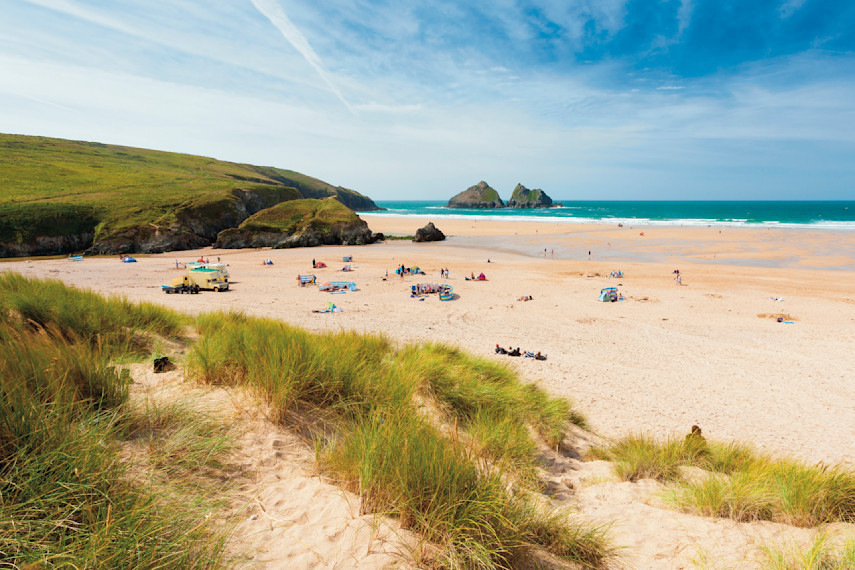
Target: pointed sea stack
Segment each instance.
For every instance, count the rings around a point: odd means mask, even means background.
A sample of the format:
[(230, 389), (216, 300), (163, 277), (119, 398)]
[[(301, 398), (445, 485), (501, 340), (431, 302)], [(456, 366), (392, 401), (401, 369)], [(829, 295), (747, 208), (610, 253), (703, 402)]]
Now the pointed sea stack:
[(507, 205), (508, 208), (547, 208), (553, 206), (553, 201), (547, 194), (540, 189), (529, 190), (521, 184), (517, 184)]
[(489, 186), (488, 182), (482, 181), (451, 198), (448, 203), (447, 208), (502, 208), (506, 206), (496, 190)]

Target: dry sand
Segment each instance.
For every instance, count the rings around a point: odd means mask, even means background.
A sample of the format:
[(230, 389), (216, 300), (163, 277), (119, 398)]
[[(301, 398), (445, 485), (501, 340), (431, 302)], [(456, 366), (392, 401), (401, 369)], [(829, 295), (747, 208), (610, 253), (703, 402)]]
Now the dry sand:
[[(775, 229), (579, 226), (554, 223), (434, 220), (450, 238), (443, 242), (420, 244), (397, 240), (365, 247), (330, 247), (290, 250), (205, 250), (138, 257), (138, 264), (122, 264), (115, 258), (89, 258), (73, 264), (63, 259), (5, 262), (0, 268), (33, 276), (58, 278), (71, 285), (158, 303), (189, 313), (231, 309), (278, 319), (315, 331), (350, 329), (384, 334), (400, 342), (440, 341), (516, 366), (522, 377), (575, 400), (597, 433), (610, 438), (637, 431), (663, 436), (684, 434), (696, 423), (710, 439), (743, 441), (775, 454), (817, 462), (855, 464), (855, 397), (855, 233)], [(683, 515), (658, 508), (649, 488), (611, 481), (603, 474), (581, 484), (594, 465), (575, 471), (578, 503), (585, 515), (614, 523), (618, 543), (628, 546), (629, 566), (679, 569), (694, 560), (717, 560), (729, 567), (752, 567), (764, 541), (808, 540), (812, 532), (771, 525), (747, 525)], [(228, 292), (165, 296), (159, 287), (181, 273), (173, 265), (201, 256), (228, 263), (233, 288)], [(296, 285), (296, 274), (315, 273), (321, 281), (354, 280), (358, 291), (332, 295)], [(411, 235), (426, 219), (365, 216), (373, 231)], [(410, 286), (420, 282), (449, 283), (457, 296), (452, 302), (409, 297)], [(496, 343), (548, 354), (546, 362), (497, 356), (492, 351)], [(627, 300), (614, 303), (597, 302), (600, 288), (617, 285)], [(421, 267), (428, 275), (399, 277), (393, 271), (399, 264)], [(340, 272), (342, 255), (353, 255), (355, 271)], [(342, 313), (316, 314), (330, 300), (343, 309)], [(464, 280), (471, 272), (487, 274), (485, 283)], [(311, 259), (326, 261), (328, 269), (312, 270)], [(672, 270), (679, 267), (683, 283), (677, 286)], [(608, 279), (613, 270), (623, 270), (624, 278)], [(439, 278), (441, 267), (450, 269), (450, 279)], [(793, 323), (777, 323), (778, 314)], [(262, 266), (266, 257), (275, 265)], [(531, 294), (533, 301), (517, 300)]]

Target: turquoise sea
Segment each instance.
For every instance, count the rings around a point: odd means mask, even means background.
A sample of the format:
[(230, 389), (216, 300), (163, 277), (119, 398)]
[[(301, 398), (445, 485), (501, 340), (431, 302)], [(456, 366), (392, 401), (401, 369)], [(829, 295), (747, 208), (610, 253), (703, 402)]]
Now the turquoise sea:
[(377, 216), (389, 215), (463, 219), (470, 218), (517, 221), (531, 220), (573, 223), (625, 223), (630, 224), (673, 225), (768, 227), (790, 227), (850, 231), (855, 231), (855, 201), (566, 201), (561, 200), (563, 207), (528, 210), (520, 209), (450, 209), (445, 207), (446, 201), (378, 201), (377, 205), (386, 209), (385, 211), (364, 213)]

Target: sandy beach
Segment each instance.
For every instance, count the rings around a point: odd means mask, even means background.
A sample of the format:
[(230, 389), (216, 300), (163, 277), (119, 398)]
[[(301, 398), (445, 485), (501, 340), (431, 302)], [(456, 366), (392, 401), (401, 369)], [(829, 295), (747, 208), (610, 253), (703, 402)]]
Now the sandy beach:
[[(855, 382), (855, 233), (777, 229), (581, 226), (552, 223), (434, 220), (449, 239), (431, 244), (393, 241), (360, 247), (335, 246), (292, 250), (204, 250), (137, 256), (138, 263), (120, 263), (116, 257), (89, 258), (73, 263), (60, 259), (3, 262), (0, 270), (59, 279), (70, 285), (165, 305), (185, 312), (238, 311), (281, 320), (314, 331), (346, 329), (381, 334), (401, 343), (433, 341), (458, 346), (472, 353), (511, 364), (523, 378), (576, 401), (597, 434), (610, 438), (639, 431), (660, 436), (682, 436), (696, 423), (710, 439), (743, 441), (779, 456), (854, 467)], [(708, 550), (739, 535), (744, 543), (714, 554), (737, 565), (757, 543), (750, 533), (781, 538), (780, 524), (739, 525), (731, 521), (703, 519), (653, 507), (641, 487), (613, 482), (614, 489), (581, 499), (592, 515), (617, 522), (618, 543), (634, 548), (634, 567), (679, 567), (688, 555), (678, 545), (706, 540)], [(201, 257), (229, 264), (231, 291), (190, 295), (165, 295), (159, 287), (182, 272), (174, 266)], [(411, 236), (427, 219), (366, 216), (372, 231)], [(297, 285), (296, 275), (313, 273), (322, 281), (355, 281), (358, 290), (333, 295)], [(446, 283), (454, 287), (455, 299), (443, 303), (434, 295), (413, 299), (409, 288), (416, 283)], [(546, 361), (495, 355), (496, 343), (549, 355)], [(616, 286), (626, 300), (607, 304), (596, 300), (601, 288)], [(427, 275), (398, 277), (393, 271), (400, 265), (420, 267)], [(638, 539), (640, 524), (663, 529), (657, 538)], [(339, 313), (312, 313), (330, 302), (344, 309)], [(343, 256), (353, 256), (353, 272), (341, 272)], [(674, 549), (668, 564), (646, 563)], [(484, 272), (487, 281), (467, 281), (464, 277)], [(326, 262), (328, 268), (312, 270), (312, 258)], [(676, 284), (674, 270), (679, 269), (683, 284)], [(440, 278), (441, 267), (450, 270), (449, 278)], [(622, 278), (609, 278), (612, 271), (623, 271)], [(810, 532), (797, 530), (805, 541)]]
[[(713, 439), (749, 441), (762, 449), (814, 461), (855, 463), (851, 437), (855, 430), (855, 307), (854, 270), (804, 269), (803, 265), (851, 266), (855, 256), (837, 259), (829, 252), (855, 249), (855, 233), (770, 230), (698, 228), (625, 228), (538, 223), (445, 220), (437, 225), (450, 237), (442, 242), (389, 241), (364, 247), (329, 247), (289, 250), (207, 250), (138, 256), (138, 264), (122, 264), (115, 258), (89, 258), (73, 264), (64, 259), (5, 262), (0, 270), (60, 279), (74, 286), (160, 303), (182, 311), (238, 310), (282, 320), (312, 330), (350, 329), (384, 334), (401, 342), (437, 341), (459, 346), (475, 354), (510, 362), (526, 378), (576, 400), (597, 432), (610, 437), (640, 431), (676, 436), (697, 423)], [(225, 294), (164, 295), (159, 287), (179, 273), (174, 261), (190, 262), (201, 256), (229, 264), (233, 288)], [(296, 285), (296, 274), (315, 273), (320, 281), (353, 280), (359, 290), (335, 296)], [(366, 216), (373, 231), (413, 234), (427, 220)], [(409, 297), (410, 286), (421, 282), (450, 284), (458, 298), (442, 303), (433, 295), (422, 301)], [(548, 354), (547, 362), (499, 357), (492, 352), (496, 343)], [(600, 288), (616, 285), (627, 300), (615, 303), (597, 302)], [(393, 271), (399, 265), (421, 267), (427, 275), (399, 277)], [(634, 262), (627, 259), (646, 256), (652, 248), (665, 262)], [(344, 310), (335, 314), (313, 314), (312, 309), (324, 309), (331, 300)], [(626, 258), (601, 260), (610, 243)], [(340, 272), (346, 254), (354, 256), (354, 272)], [(488, 281), (468, 282), (463, 277), (484, 272)], [(327, 262), (328, 268), (312, 271), (312, 258)], [(681, 270), (682, 285), (675, 284), (674, 268)], [(608, 274), (619, 269), (625, 277), (611, 280)], [(450, 278), (440, 279), (440, 268), (449, 268)], [(782, 314), (792, 324), (776, 322)], [(740, 265), (725, 262), (738, 257)], [(269, 257), (275, 265), (261, 265)], [(533, 301), (517, 300), (527, 294)]]

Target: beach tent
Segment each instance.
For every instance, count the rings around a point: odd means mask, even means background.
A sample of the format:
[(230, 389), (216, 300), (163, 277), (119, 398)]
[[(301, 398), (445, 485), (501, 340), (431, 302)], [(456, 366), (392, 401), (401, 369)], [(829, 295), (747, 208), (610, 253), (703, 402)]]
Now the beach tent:
[(352, 262), (353, 260), (352, 256), (343, 256), (342, 259), (342, 261), (346, 263), (348, 262)]
[(615, 287), (608, 287), (602, 289), (599, 296), (599, 301), (606, 302), (614, 302), (618, 300), (619, 296), (618, 289)]
[(478, 281), (485, 281), (487, 280), (485, 275), (483, 272), (475, 279)]
[(136, 262), (138, 261), (134, 258), (130, 256), (125, 256), (122, 260), (122, 262), (127, 263), (131, 263)]

